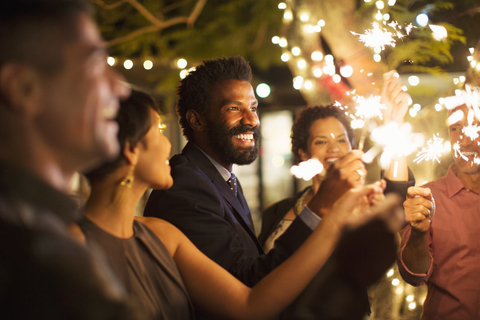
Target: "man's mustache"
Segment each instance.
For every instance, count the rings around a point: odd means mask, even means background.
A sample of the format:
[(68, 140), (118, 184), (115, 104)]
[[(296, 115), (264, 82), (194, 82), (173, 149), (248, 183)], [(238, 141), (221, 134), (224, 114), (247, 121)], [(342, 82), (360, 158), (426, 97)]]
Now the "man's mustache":
[(258, 125), (254, 127), (247, 125), (240, 125), (235, 127), (234, 127), (229, 130), (229, 134), (232, 136), (249, 132), (253, 132), (254, 138), (256, 140), (257, 140), (260, 134), (260, 130)]

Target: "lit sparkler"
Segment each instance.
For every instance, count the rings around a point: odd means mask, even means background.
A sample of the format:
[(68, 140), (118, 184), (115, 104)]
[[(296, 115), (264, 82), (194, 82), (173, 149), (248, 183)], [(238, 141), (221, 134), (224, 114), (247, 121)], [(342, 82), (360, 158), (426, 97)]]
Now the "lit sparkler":
[(405, 27), (405, 34), (401, 33), (402, 27), (395, 21), (388, 24), (384, 21), (384, 25), (390, 27), (393, 32), (391, 32), (385, 28), (381, 28), (377, 22), (372, 23), (373, 29), (367, 29), (364, 34), (359, 34), (354, 32), (350, 32), (353, 34), (359, 36), (360, 41), (364, 42), (365, 46), (369, 47), (374, 48), (375, 52), (379, 52), (385, 50), (385, 46), (395, 47), (396, 41), (394, 38), (400, 39), (404, 37), (409, 34), (413, 27), (413, 25), (411, 24)]
[(417, 158), (412, 161), (419, 163), (424, 160), (428, 161), (430, 160), (434, 161), (435, 160), (439, 163), (440, 163), (440, 159), (439, 159), (443, 154), (445, 152), (443, 144), (443, 138), (439, 138), (437, 133), (437, 135), (433, 135), (433, 138), (428, 141), (427, 142), (427, 147), (422, 147), (422, 150), (417, 153), (416, 157)]
[(368, 98), (362, 97), (364, 96), (354, 95), (353, 99), (356, 103), (355, 107), (356, 111), (355, 116), (356, 116), (355, 120), (363, 120), (363, 126), (362, 133), (360, 137), (359, 142), (358, 149), (362, 151), (365, 142), (368, 126), (370, 119), (377, 117), (383, 120), (382, 110), (386, 109), (386, 105), (381, 102), (381, 96), (376, 96), (372, 95)]
[(383, 169), (388, 169), (393, 160), (402, 156), (408, 156), (414, 152), (424, 144), (424, 138), (423, 134), (416, 133), (412, 133), (412, 126), (408, 123), (404, 123), (400, 128), (396, 122), (392, 122), (374, 129), (371, 134), (370, 138), (376, 145), (364, 154), (364, 162), (371, 162), (381, 151), (380, 164)]
[(377, 96), (371, 95), (368, 99), (362, 96), (356, 95), (353, 99), (356, 103), (355, 107), (356, 111), (355, 116), (364, 119), (370, 119), (376, 117), (383, 119), (382, 114), (382, 110), (386, 109), (386, 105), (381, 102), (381, 96)]
[(467, 117), (468, 123), (468, 125), (463, 127), (462, 129), (462, 133), (463, 133), (472, 140), (476, 140), (479, 136), (478, 131), (479, 133), (480, 129), (476, 124), (473, 124), (474, 117), (474, 113), (473, 109), (469, 109)]
[(454, 154), (457, 159), (460, 156), (463, 160), (468, 161), (468, 157), (465, 156), (460, 150), (460, 146), (458, 140), (453, 146)]
[(312, 178), (318, 174), (325, 174), (325, 171), (323, 166), (319, 160), (315, 158), (313, 158), (306, 161), (300, 162), (298, 166), (296, 165), (292, 166), (290, 172), (297, 178), (301, 178), (307, 181), (311, 180)]

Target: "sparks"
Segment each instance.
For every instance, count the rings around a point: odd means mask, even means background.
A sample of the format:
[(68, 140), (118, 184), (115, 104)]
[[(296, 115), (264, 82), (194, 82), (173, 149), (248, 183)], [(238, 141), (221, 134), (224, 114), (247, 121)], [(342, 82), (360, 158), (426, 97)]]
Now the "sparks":
[(443, 154), (444, 153), (443, 138), (439, 138), (437, 132), (437, 135), (433, 135), (433, 138), (428, 141), (427, 142), (427, 147), (422, 147), (422, 150), (417, 153), (416, 157), (413, 161), (417, 163), (419, 163), (424, 160), (428, 160), (427, 161), (431, 160), (435, 160), (439, 163), (440, 163), (440, 159), (439, 159)]
[(353, 99), (356, 103), (356, 108), (355, 106), (356, 111), (355, 116), (356, 116), (362, 119), (368, 119), (376, 117), (382, 119), (382, 110), (386, 109), (386, 105), (381, 103), (381, 96), (374, 96), (372, 95), (367, 99), (362, 96), (356, 95)]
[(364, 34), (359, 34), (354, 32), (350, 32), (355, 35), (358, 35), (361, 42), (364, 42), (365, 46), (373, 48), (378, 51), (378, 50), (383, 51), (387, 45), (392, 46), (390, 47), (395, 47), (395, 41), (393, 38), (394, 34), (385, 29), (386, 28), (381, 29), (378, 23), (374, 22), (373, 25), (373, 29), (367, 29)]
[(472, 140), (476, 140), (479, 136), (478, 131), (479, 133), (480, 129), (476, 124), (473, 124), (474, 116), (474, 110), (470, 109), (467, 116), (468, 124), (468, 125), (463, 127), (462, 129), (462, 133), (463, 133)]
[(478, 120), (480, 120), (480, 113), (479, 109), (480, 101), (480, 87), (470, 87), (467, 83), (465, 86), (465, 90), (458, 90), (456, 96), (446, 97), (445, 100), (445, 107), (449, 110), (453, 109), (457, 107), (465, 104), (469, 108), (473, 109)]
[(468, 157), (464, 156), (460, 150), (460, 146), (458, 140), (453, 146), (454, 154), (457, 159), (460, 156), (463, 160), (468, 161)]
[[(411, 132), (412, 129), (410, 123), (404, 123), (400, 128), (396, 122), (391, 122), (387, 124), (374, 129), (371, 134), (370, 138), (376, 145), (370, 150), (375, 150), (375, 153), (379, 153), (383, 150), (380, 160), (380, 164), (383, 169), (387, 169), (395, 158), (410, 155), (423, 145), (424, 141), (424, 134), (414, 133)], [(366, 154), (369, 158), (373, 159), (374, 157), (369, 150)]]
[(395, 21), (390, 22), (387, 25), (385, 21), (383, 24), (391, 28), (393, 32), (388, 31), (386, 28), (381, 28), (377, 22), (372, 23), (373, 29), (367, 29), (364, 34), (359, 34), (352, 31), (351, 34), (359, 36), (359, 41), (364, 42), (365, 46), (373, 48), (377, 52), (385, 50), (385, 46), (395, 47), (396, 43), (395, 37), (401, 39), (407, 35), (409, 35), (411, 31), (414, 27), (411, 23), (405, 27), (405, 35), (401, 31), (402, 27)]
[(312, 178), (318, 174), (325, 174), (325, 171), (323, 166), (318, 159), (314, 158), (313, 158), (306, 161), (300, 162), (298, 166), (296, 165), (292, 166), (290, 170), (293, 175), (297, 178), (301, 178), (307, 181), (311, 180)]

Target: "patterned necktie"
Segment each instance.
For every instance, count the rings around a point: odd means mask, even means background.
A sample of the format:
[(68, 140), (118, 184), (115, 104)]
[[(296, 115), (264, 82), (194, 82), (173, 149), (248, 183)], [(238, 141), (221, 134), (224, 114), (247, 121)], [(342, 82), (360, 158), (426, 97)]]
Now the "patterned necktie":
[(236, 198), (237, 194), (237, 189), (236, 178), (234, 174), (232, 172), (230, 179), (226, 181), (229, 185), (231, 189), (235, 196)]

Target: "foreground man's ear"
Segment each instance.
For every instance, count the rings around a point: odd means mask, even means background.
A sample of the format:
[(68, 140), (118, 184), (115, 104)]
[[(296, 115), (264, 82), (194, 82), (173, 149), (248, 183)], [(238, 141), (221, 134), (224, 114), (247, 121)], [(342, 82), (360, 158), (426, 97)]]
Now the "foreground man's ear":
[(33, 117), (39, 113), (40, 81), (40, 77), (34, 69), (20, 63), (10, 62), (12, 63), (7, 63), (0, 68), (0, 100), (10, 112), (20, 115), (24, 115), (28, 117)]

